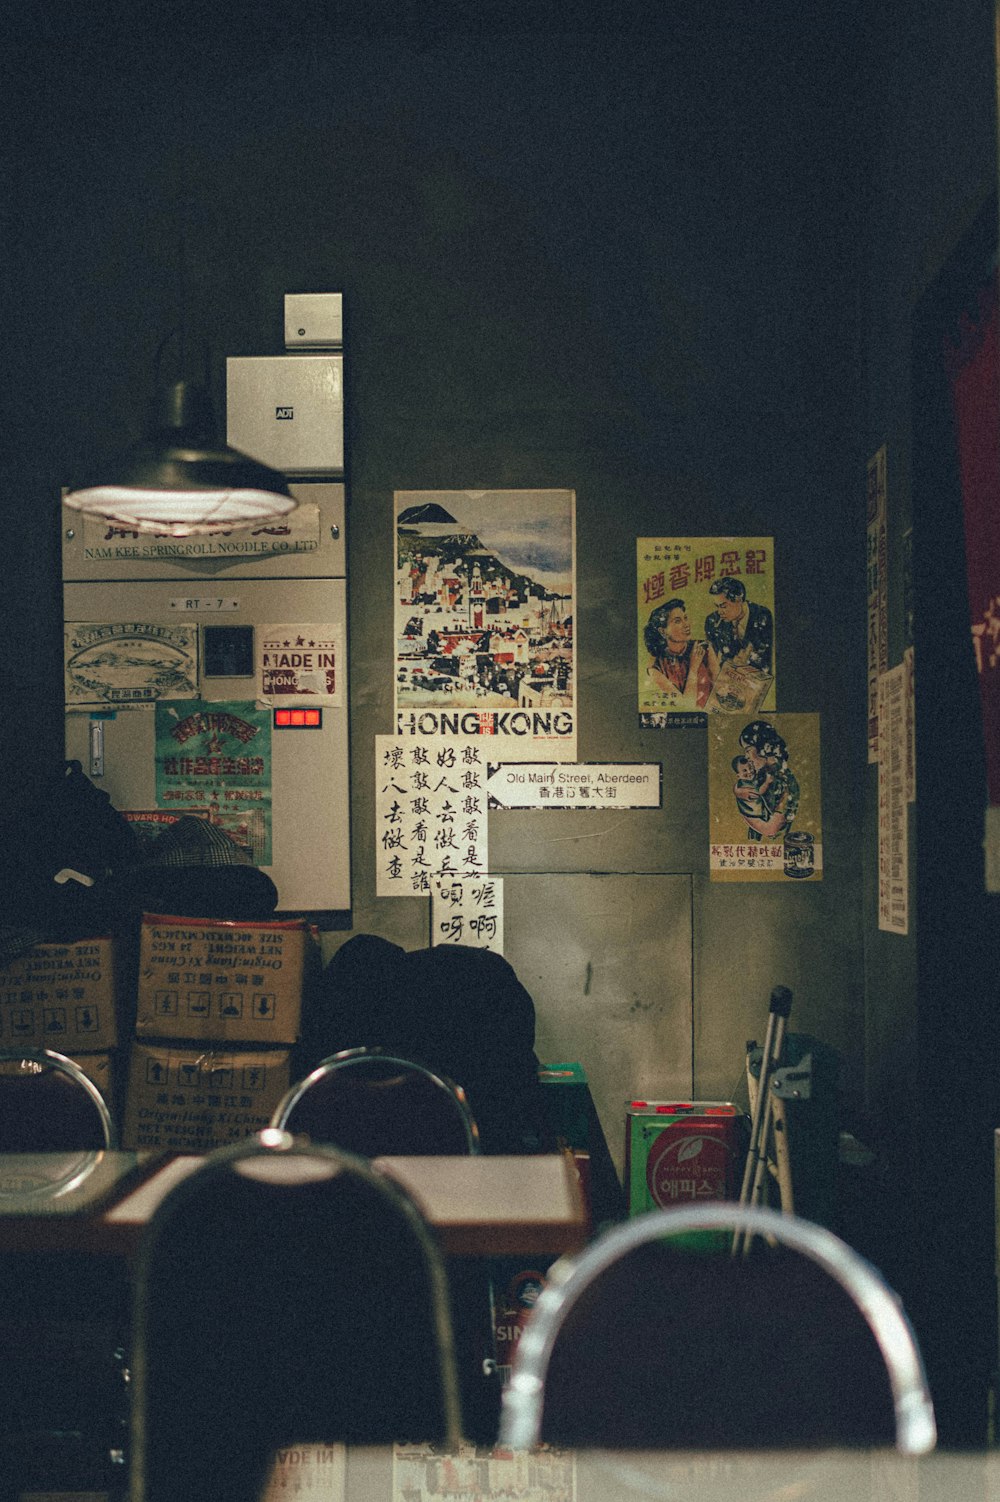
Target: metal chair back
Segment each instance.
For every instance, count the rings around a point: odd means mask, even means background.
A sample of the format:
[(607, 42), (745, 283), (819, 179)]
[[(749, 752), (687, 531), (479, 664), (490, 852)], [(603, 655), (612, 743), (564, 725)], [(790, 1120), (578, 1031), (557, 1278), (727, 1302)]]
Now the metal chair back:
[(137, 1267), (131, 1496), (134, 1502), (243, 1502), (260, 1494), (272, 1456), (282, 1446), (308, 1442), (375, 1444), (426, 1439), (455, 1444), (462, 1428), (445, 1271), (435, 1240), (410, 1196), (360, 1158), (270, 1129), (234, 1147), (214, 1151), (163, 1200), (148, 1226)]
[(109, 1106), (100, 1090), (74, 1061), (52, 1049), (0, 1049), (0, 1152), (23, 1153), (85, 1149), (116, 1149), (117, 1135)]
[[(698, 1449), (886, 1445), (912, 1456), (928, 1452), (936, 1442), (934, 1413), (917, 1341), (898, 1299), (875, 1268), (826, 1228), (773, 1210), (718, 1203), (655, 1211), (607, 1231), (576, 1258), (555, 1268), (518, 1343), (504, 1400), (499, 1442), (518, 1450), (544, 1443), (607, 1449)], [(724, 1242), (740, 1229), (753, 1237), (753, 1255), (734, 1258)]]
[(462, 1087), (424, 1065), (377, 1049), (355, 1048), (328, 1057), (288, 1091), (272, 1115), (271, 1127), (307, 1135), (311, 1140), (331, 1142), (367, 1157), (431, 1154), (476, 1154), (480, 1151), (478, 1129)]

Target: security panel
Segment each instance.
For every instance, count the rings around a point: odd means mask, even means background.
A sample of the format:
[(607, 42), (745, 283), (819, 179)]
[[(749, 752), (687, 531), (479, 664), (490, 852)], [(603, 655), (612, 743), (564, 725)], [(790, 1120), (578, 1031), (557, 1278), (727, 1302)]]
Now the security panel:
[(344, 409), (343, 354), (312, 353), (227, 358), (227, 442), (233, 447), (289, 475), (336, 474), (344, 469)]
[(340, 348), (343, 343), (343, 297), (341, 293), (287, 293), (284, 299), (284, 342), (287, 349), (312, 349)]
[[(93, 536), (75, 513), (64, 513), (64, 670), (67, 757), (78, 759), (119, 810), (157, 822), (189, 811), (222, 825), (278, 886), (279, 912), (309, 913), (317, 923), (350, 907), (347, 639), (346, 580), (344, 576), (343, 485), (295, 485), (300, 506), (272, 535), (247, 531), (190, 539)], [(298, 517), (298, 530), (282, 530)]]

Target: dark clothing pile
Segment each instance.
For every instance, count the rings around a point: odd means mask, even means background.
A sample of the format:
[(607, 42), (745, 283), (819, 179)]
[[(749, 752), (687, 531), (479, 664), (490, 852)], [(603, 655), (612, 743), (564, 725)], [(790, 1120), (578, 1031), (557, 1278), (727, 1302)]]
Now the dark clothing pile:
[(531, 997), (506, 959), (492, 952), (467, 946), (443, 945), (409, 952), (375, 935), (357, 935), (331, 957), (304, 1017), (299, 1073), (305, 1073), (324, 1058), (351, 1047), (370, 1047), (417, 1061), (463, 1086), (479, 1129), (482, 1148), (487, 1153), (519, 1153), (544, 1151), (546, 1146), (535, 1050), (535, 1008)]

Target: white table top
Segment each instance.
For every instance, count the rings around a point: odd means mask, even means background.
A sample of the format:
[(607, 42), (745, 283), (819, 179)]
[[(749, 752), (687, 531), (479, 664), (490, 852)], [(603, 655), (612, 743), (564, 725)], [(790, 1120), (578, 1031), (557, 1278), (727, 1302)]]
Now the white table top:
[[(556, 1254), (581, 1247), (586, 1237), (585, 1211), (579, 1184), (570, 1161), (562, 1154), (524, 1156), (420, 1156), (376, 1159), (375, 1165), (409, 1190), (438, 1235), (446, 1252), (486, 1255)], [(197, 1168), (203, 1160), (194, 1155), (171, 1159), (106, 1212), (103, 1218), (109, 1227), (139, 1231), (168, 1192)]]

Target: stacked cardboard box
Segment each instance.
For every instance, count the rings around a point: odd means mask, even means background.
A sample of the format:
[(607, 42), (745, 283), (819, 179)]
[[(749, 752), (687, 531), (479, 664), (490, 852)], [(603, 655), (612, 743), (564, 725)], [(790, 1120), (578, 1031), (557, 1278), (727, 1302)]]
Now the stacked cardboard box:
[(146, 914), (141, 924), (136, 1017), (126, 1093), (123, 1141), (127, 1148), (200, 1152), (238, 1140), (265, 1127), (291, 1081), (291, 1048), (299, 1036), (303, 991), (318, 950), (315, 933), (301, 920), (244, 923)]
[(72, 1059), (100, 1089), (114, 1113), (116, 1096), (116, 1067), (119, 1036), (119, 999), (115, 947), (111, 936), (99, 936), (68, 943), (40, 943), (0, 970), (0, 1047), (6, 1050), (50, 1048)]

